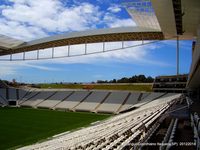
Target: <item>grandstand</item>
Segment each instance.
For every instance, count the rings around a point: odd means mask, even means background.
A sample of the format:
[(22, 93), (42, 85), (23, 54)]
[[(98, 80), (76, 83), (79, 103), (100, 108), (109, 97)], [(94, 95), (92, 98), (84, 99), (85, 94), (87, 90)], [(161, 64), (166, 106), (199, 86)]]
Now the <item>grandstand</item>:
[[(4, 82), (0, 82), (0, 106), (4, 107), (8, 106), (39, 108), (44, 108), (56, 111), (58, 110), (65, 111), (80, 111), (96, 113), (109, 113), (114, 115), (108, 119), (94, 123), (86, 127), (63, 133), (34, 144), (19, 148), (20, 150), (39, 149), (43, 150), (48, 149), (66, 149), (75, 150), (80, 149), (84, 150), (101, 149), (107, 150), (120, 149), (124, 150), (131, 149), (200, 149), (200, 120), (199, 116), (200, 96), (200, 38), (200, 0), (163, 0), (161, 3), (156, 0), (136, 0), (130, 1), (126, 0), (123, 4), (136, 23), (138, 27), (133, 27), (109, 29), (104, 29), (88, 31), (83, 31), (67, 34), (53, 36), (28, 42), (18, 40), (8, 37), (0, 37), (0, 56), (23, 52), (25, 57), (25, 52), (37, 50), (39, 56), (39, 49), (52, 48), (52, 56), (55, 47), (66, 45), (83, 44), (87, 47), (87, 43), (103, 42), (123, 41), (148, 40), (160, 40), (176, 38), (177, 42), (177, 76), (161, 76), (157, 77), (153, 86), (155, 92), (118, 91), (106, 90), (82, 90), (62, 89), (64, 90), (52, 89), (19, 89), (5, 86)], [(183, 76), (179, 75), (179, 40), (185, 39), (194, 40), (192, 51), (192, 62), (189, 75)], [(178, 81), (183, 77), (183, 83)], [(85, 47), (86, 53), (83, 55), (88, 55)], [(172, 85), (171, 81), (175, 82)], [(26, 60), (24, 56), (23, 60)]]
[(163, 92), (180, 93), (186, 93), (186, 87), (188, 75), (175, 75), (173, 76), (159, 76), (155, 78), (153, 86), (153, 91), (158, 92)]
[[(70, 133), (61, 136), (42, 143), (40, 143), (22, 148), (20, 150), (33, 149), (55, 149), (59, 148), (74, 149), (125, 149), (134, 148), (128, 143), (138, 142), (143, 138), (145, 130), (148, 130), (147, 134), (154, 134), (150, 130), (155, 131), (160, 127), (162, 122), (164, 118), (160, 118), (161, 114), (167, 113), (168, 108), (173, 105), (180, 96), (180, 94), (178, 94), (165, 98), (160, 98), (154, 101), (148, 103), (137, 109), (127, 113), (121, 114), (104, 121), (99, 124)], [(171, 121), (174, 127), (177, 127), (177, 121), (175, 124), (172, 118)], [(166, 140), (171, 140), (170, 138), (166, 138)], [(171, 136), (171, 132), (167, 133)], [(152, 137), (148, 135), (149, 139)], [(170, 125), (170, 130), (172, 130)]]
[(46, 89), (40, 90), (38, 89), (27, 91), (20, 89), (16, 89), (12, 88), (4, 89), (2, 87), (0, 95), (2, 103), (5, 105), (9, 103), (9, 101), (16, 101), (16, 106), (21, 107), (44, 108), (60, 110), (67, 111), (80, 111), (100, 113), (107, 113), (116, 114), (129, 108), (134, 107), (138, 107), (142, 104), (149, 102), (162, 97), (166, 97), (166, 94), (170, 96), (175, 94), (160, 93), (138, 92), (118, 91), (90, 90), (91, 91), (85, 90), (70, 90)]

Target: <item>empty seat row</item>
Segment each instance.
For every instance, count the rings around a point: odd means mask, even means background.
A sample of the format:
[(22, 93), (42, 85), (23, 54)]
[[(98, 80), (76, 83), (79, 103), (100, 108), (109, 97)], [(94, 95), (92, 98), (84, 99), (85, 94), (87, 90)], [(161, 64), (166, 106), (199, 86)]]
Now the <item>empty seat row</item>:
[(27, 90), (11, 88), (6, 89), (0, 89), (0, 94), (4, 99), (11, 100), (17, 100), (19, 105), (22, 106), (37, 107), (53, 109), (59, 109), (77, 111), (85, 111), (105, 113), (118, 113), (125, 110), (129, 109), (131, 107), (138, 107), (153, 100), (157, 98), (164, 97), (169, 94), (161, 93), (142, 93), (138, 92), (118, 91), (111, 91), (113, 92), (105, 91), (88, 91), (84, 90), (78, 91), (72, 91), (68, 90), (62, 91), (58, 91), (53, 89), (47, 90)]
[[(106, 112), (113, 113), (117, 111), (121, 106), (122, 104), (127, 105), (132, 105), (137, 102), (138, 97), (139, 93), (137, 93), (131, 92), (133, 93), (125, 92), (118, 92), (96, 91), (91, 91), (93, 92), (87, 91), (46, 91), (36, 90), (34, 91), (28, 92), (23, 98), (19, 100), (19, 104), (22, 106), (41, 107), (49, 108), (54, 109), (63, 109), (68, 110), (83, 111), (87, 111)], [(128, 95), (130, 95), (128, 99), (124, 104), (124, 102)]]
[(160, 116), (174, 103), (173, 99), (179, 97), (179, 94), (170, 98), (158, 99), (145, 104), (139, 108), (126, 113), (120, 114), (103, 121), (99, 124), (90, 126), (73, 132), (68, 133), (44, 142), (28, 146), (21, 148), (21, 150), (34, 149), (69, 149), (73, 150), (78, 149), (90, 150), (95, 149), (119, 149), (126, 147), (133, 141), (139, 140), (144, 137), (142, 128), (144, 125), (147, 129), (151, 129), (154, 124), (155, 120), (159, 119)]

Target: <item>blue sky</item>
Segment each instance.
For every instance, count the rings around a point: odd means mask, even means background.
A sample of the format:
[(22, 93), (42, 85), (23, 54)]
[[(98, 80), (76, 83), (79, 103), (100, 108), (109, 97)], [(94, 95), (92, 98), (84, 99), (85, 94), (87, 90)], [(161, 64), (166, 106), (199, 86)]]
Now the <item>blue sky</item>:
[[(75, 57), (60, 59), (35, 61), (15, 62), (0, 62), (0, 78), (11, 80), (14, 78), (18, 81), (29, 82), (59, 82), (63, 81), (68, 82), (87, 82), (99, 80), (110, 80), (114, 78), (129, 77), (140, 74), (145, 74), (146, 76), (171, 75), (176, 73), (176, 41), (169, 40), (133, 48), (129, 48), (119, 51), (105, 53), (79, 57)], [(129, 26), (135, 26), (134, 22), (125, 9), (121, 5), (121, 0), (60, 0), (4, 0), (0, 2), (0, 33), (12, 37), (27, 41), (51, 35), (59, 34), (63, 33), (93, 29)], [(180, 73), (188, 73), (189, 71), (191, 60), (191, 41), (180, 41)], [(100, 44), (91, 44), (90, 46), (91, 50), (98, 51), (102, 49)], [(106, 44), (107, 48), (117, 47), (120, 43), (116, 42)], [(57, 48), (57, 55), (63, 55), (66, 47)], [(80, 51), (83, 45), (73, 47), (74, 51)], [(31, 58), (34, 57), (34, 52), (29, 54)], [(48, 50), (45, 51), (44, 56), (48, 55)], [(15, 55), (14, 57), (18, 57), (20, 55)], [(139, 43), (139, 41), (132, 44)]]

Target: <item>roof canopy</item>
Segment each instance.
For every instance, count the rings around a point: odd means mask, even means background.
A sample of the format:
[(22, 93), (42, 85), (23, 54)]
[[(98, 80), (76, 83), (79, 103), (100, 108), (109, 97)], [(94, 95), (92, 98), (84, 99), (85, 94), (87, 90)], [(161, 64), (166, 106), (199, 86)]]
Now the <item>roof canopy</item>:
[(92, 30), (76, 32), (68, 33), (60, 35), (52, 36), (28, 42), (25, 42), (18, 40), (5, 36), (0, 36), (0, 56), (4, 55), (17, 53), (31, 51), (48, 48), (69, 45), (91, 43), (103, 42), (124, 41), (153, 40), (157, 40), (170, 39), (178, 35), (179, 35), (179, 39), (194, 39), (197, 35), (196, 33), (197, 27), (200, 23), (200, 0), (162, 0), (162, 2), (158, 2), (157, 0), (137, 0), (129, 2), (127, 0), (126, 7), (128, 11), (133, 18), (137, 25), (137, 27), (125, 27), (121, 28), (101, 29)]
[(4, 35), (0, 35), (0, 51), (2, 49), (7, 50), (5, 49), (10, 49), (14, 47), (18, 46), (23, 43), (25, 42), (23, 41), (9, 37)]
[(149, 40), (163, 40), (163, 36), (162, 32), (158, 31), (158, 30), (141, 27), (122, 27), (120, 28), (101, 29), (91, 30), (86, 31), (74, 32), (53, 36), (48, 37), (28, 42), (20, 42), (15, 46), (10, 47), (6, 47), (2, 45), (3, 49), (0, 49), (0, 56), (4, 55), (17, 53), (31, 51), (48, 48), (61, 46), (79, 44), (92, 43), (103, 42), (124, 41), (128, 41)]
[(200, 0), (164, 0), (160, 1), (156, 0), (138, 0), (130, 1), (126, 0), (124, 4), (128, 11), (131, 16), (138, 26), (151, 28), (159, 30), (164, 34), (165, 39), (168, 39), (173, 37), (179, 35), (179, 39), (188, 39), (190, 40), (196, 38), (198, 25), (200, 24)]
[(179, 35), (179, 39), (184, 39), (193, 40), (197, 35), (197, 30), (198, 26), (200, 23), (200, 1), (198, 0), (163, 0), (158, 2), (157, 0), (151, 0), (154, 10), (162, 31), (166, 39), (174, 36)]

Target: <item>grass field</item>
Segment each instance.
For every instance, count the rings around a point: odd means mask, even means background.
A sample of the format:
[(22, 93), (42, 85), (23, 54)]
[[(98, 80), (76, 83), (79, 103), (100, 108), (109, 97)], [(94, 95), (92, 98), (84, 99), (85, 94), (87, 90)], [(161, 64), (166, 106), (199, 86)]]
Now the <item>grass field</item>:
[[(151, 92), (152, 90), (152, 85), (134, 85), (130, 84), (122, 85), (101, 85), (97, 84), (99, 85), (92, 85), (93, 89), (106, 90), (127, 90), (138, 91), (142, 91)], [(79, 84), (40, 84), (38, 85), (42, 88), (56, 88), (61, 89), (59, 88), (75, 89), (83, 89), (85, 85)]]
[(50, 136), (81, 127), (86, 126), (93, 122), (107, 118), (109, 115), (98, 114), (86, 113), (66, 112), (47, 110), (36, 109), (16, 108), (0, 108), (0, 150), (5, 149), (16, 149), (14, 148), (34, 143), (41, 140), (45, 139)]

